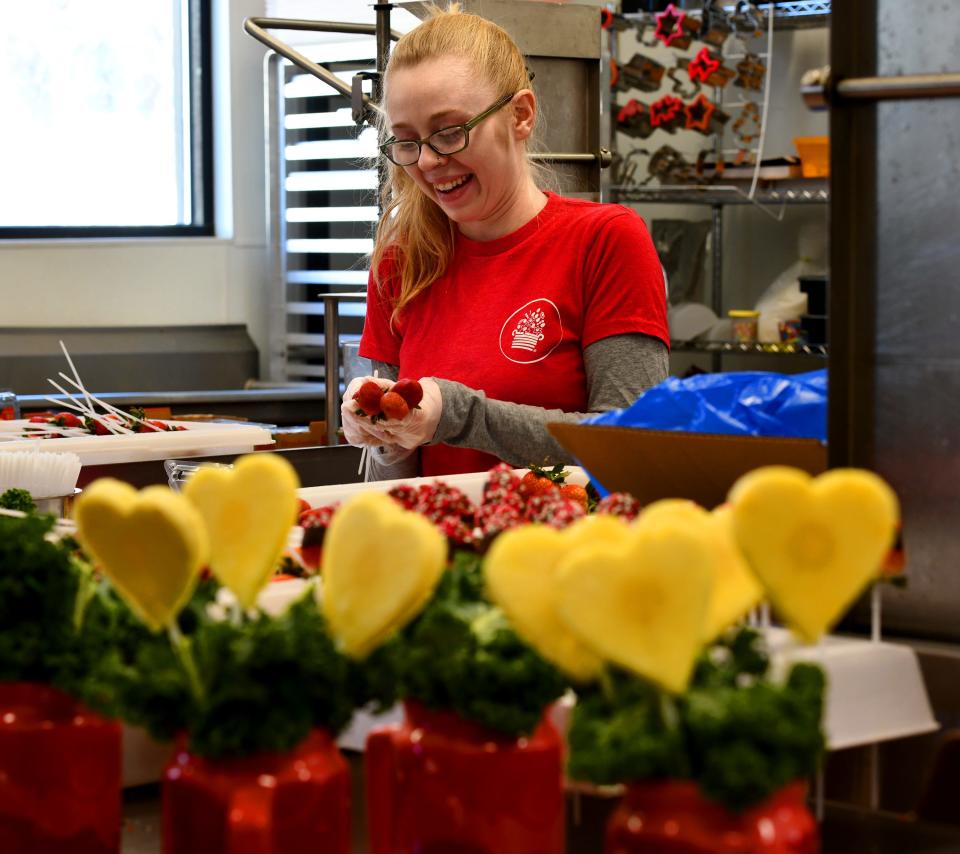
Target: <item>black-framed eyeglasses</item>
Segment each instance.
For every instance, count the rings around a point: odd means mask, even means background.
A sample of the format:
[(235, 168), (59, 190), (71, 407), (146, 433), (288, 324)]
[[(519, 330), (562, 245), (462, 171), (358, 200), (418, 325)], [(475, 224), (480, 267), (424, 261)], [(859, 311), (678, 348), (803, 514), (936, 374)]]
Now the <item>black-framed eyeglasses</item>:
[(469, 132), (482, 121), (502, 108), (512, 100), (517, 92), (503, 97), (481, 113), (462, 124), (445, 127), (422, 139), (416, 140), (398, 140), (393, 136), (379, 146), (379, 150), (392, 162), (399, 166), (408, 166), (419, 161), (422, 145), (426, 144), (432, 151), (441, 156), (452, 155), (465, 149), (469, 143)]

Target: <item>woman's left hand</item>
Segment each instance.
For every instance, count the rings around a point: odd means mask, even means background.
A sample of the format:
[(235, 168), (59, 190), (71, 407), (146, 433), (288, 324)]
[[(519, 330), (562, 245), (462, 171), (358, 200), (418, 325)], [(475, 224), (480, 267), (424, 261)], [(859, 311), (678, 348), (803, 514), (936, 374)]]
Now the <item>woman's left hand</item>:
[(423, 391), (423, 397), (418, 407), (410, 410), (409, 414), (399, 421), (379, 421), (378, 428), (388, 436), (390, 442), (403, 448), (411, 450), (432, 440), (436, 432), (442, 413), (442, 395), (438, 384), (432, 378), (420, 378), (419, 383)]

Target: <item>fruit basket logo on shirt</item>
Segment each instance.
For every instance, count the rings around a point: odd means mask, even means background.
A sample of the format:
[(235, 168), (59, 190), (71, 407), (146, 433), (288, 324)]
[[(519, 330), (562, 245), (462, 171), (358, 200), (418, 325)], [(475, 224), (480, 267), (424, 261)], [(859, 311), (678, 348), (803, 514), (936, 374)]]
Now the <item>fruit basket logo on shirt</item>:
[(540, 341), (544, 339), (543, 329), (546, 324), (545, 315), (542, 309), (538, 308), (532, 311), (526, 311), (511, 334), (513, 340), (511, 348), (528, 350), (532, 352)]
[(537, 363), (547, 357), (560, 342), (562, 335), (562, 326), (559, 311), (553, 302), (543, 297), (527, 303), (512, 314), (505, 323), (501, 331), (500, 340), (501, 353), (510, 361), (521, 364)]

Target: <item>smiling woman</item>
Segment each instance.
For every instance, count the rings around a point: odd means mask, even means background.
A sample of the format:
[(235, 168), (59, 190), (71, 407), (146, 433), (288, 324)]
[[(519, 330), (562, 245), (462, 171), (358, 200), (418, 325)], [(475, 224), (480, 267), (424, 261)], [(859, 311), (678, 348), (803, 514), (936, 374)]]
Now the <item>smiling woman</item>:
[(518, 465), (569, 462), (569, 456), (545, 430), (550, 421), (578, 422), (588, 413), (629, 405), (637, 395), (666, 376), (668, 335), (662, 270), (643, 220), (625, 207), (564, 198), (543, 189), (543, 176), (528, 156), (538, 125), (537, 98), (523, 53), (505, 30), (488, 20), (452, 9), (437, 13), (397, 42), (385, 75), (381, 153), (390, 161), (368, 284), (368, 307), (360, 353), (375, 362), (381, 384), (400, 377), (420, 380), (424, 400), (404, 418), (372, 420), (358, 409), (348, 390), (341, 411), (347, 440), (375, 447), (373, 475), (382, 478), (485, 470), (499, 459)]
[(0, 159), (19, 166), (6, 171), (0, 202), (0, 238), (212, 234), (212, 138), (210, 112), (210, 3), (193, 0), (166, 0), (145, 4), (108, 0), (92, 5), (81, 0), (32, 0), (5, 8), (5, 48), (0, 53), (0, 92), (4, 92), (4, 134), (0, 135)]

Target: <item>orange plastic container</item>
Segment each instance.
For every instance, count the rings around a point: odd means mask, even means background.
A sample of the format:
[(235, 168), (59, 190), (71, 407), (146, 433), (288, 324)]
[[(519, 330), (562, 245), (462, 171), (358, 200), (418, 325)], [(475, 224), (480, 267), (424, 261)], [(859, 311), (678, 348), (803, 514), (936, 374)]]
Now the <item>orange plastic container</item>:
[(798, 152), (801, 162), (801, 170), (803, 177), (808, 178), (828, 177), (830, 172), (829, 163), (829, 136), (811, 136), (794, 138), (794, 144)]

